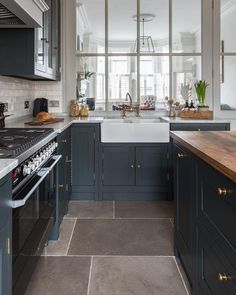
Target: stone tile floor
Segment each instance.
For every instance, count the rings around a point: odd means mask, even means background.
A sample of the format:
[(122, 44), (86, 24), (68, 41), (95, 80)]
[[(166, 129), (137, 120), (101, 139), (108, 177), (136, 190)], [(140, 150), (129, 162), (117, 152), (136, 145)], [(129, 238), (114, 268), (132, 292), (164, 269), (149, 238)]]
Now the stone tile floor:
[(188, 295), (187, 288), (178, 264), (173, 255), (173, 204), (169, 202), (119, 202), (70, 201), (68, 214), (63, 220), (60, 230), (60, 236), (58, 241), (50, 241), (43, 254), (29, 284), (26, 295), (128, 295)]

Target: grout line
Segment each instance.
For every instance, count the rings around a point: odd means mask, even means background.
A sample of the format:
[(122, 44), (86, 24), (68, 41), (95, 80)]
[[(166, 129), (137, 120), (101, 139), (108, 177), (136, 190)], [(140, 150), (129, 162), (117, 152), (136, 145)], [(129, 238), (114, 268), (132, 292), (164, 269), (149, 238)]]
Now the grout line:
[(113, 212), (113, 216), (112, 218), (104, 217), (73, 217), (69, 217), (71, 218), (64, 217), (65, 219), (69, 219), (86, 220), (110, 220), (114, 219), (129, 220), (167, 220), (171, 222), (169, 217), (155, 217), (151, 218), (143, 217), (115, 217), (115, 212)]
[(115, 200), (113, 200), (113, 219), (115, 219)]
[(190, 295), (186, 284), (183, 276), (181, 272), (178, 264), (176, 260), (176, 259), (175, 255), (173, 258), (175, 262), (177, 269), (181, 278), (183, 284), (186, 291), (186, 294), (189, 295)]
[(169, 219), (172, 226), (174, 229), (174, 224), (172, 220), (172, 218)]
[(68, 256), (68, 253), (71, 242), (75, 228), (75, 226), (77, 221), (76, 217), (74, 223), (70, 238), (68, 244), (67, 251), (66, 252), (66, 256)]
[(91, 278), (92, 272), (93, 258), (93, 256), (91, 256), (90, 268), (89, 272), (89, 276), (87, 290), (87, 295), (89, 295), (90, 291)]
[[(121, 257), (125, 258), (127, 257), (136, 258), (173, 258), (176, 256), (166, 256), (162, 255), (156, 256), (151, 255), (153, 256), (138, 255), (134, 256), (136, 255), (93, 255), (91, 256), (93, 257), (100, 258), (118, 257), (123, 258)], [(70, 255), (70, 254), (66, 256), (71, 257), (91, 257), (89, 254), (85, 255)]]

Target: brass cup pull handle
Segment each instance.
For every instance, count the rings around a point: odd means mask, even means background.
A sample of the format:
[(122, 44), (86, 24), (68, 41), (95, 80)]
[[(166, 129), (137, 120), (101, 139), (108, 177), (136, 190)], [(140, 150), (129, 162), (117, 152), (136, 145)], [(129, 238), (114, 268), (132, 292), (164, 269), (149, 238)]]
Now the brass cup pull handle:
[(68, 160), (67, 158), (66, 163), (72, 163), (72, 160)]
[(139, 170), (141, 167), (141, 165), (138, 164), (137, 167)]
[(57, 186), (60, 188), (64, 188), (64, 185), (62, 184)]
[(220, 186), (217, 190), (219, 196), (226, 196), (227, 195), (227, 191), (226, 188), (220, 188)]
[(218, 276), (218, 280), (222, 282), (231, 280), (231, 276), (228, 275), (224, 273), (223, 274), (219, 273)]
[(177, 154), (178, 158), (184, 158), (184, 154), (183, 153), (179, 153)]

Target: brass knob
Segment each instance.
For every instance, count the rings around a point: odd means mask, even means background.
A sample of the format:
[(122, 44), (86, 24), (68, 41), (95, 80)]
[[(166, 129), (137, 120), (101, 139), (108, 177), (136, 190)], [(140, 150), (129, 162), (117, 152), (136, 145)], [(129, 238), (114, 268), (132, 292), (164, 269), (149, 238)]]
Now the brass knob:
[(64, 184), (60, 184), (62, 185), (58, 185), (59, 188), (64, 188)]
[(66, 138), (65, 140), (62, 140), (62, 143), (67, 143), (67, 142)]
[(137, 167), (139, 170), (141, 167), (141, 165), (138, 164)]
[(220, 186), (217, 190), (219, 196), (226, 196), (227, 194), (227, 190), (224, 188), (220, 188)]
[(133, 169), (134, 167), (134, 165), (132, 165), (129, 167)]
[(182, 153), (178, 153), (177, 156), (178, 154), (178, 158), (184, 158), (184, 154)]
[(222, 282), (225, 281), (231, 280), (231, 276), (227, 275), (224, 273), (223, 274), (219, 273), (218, 276), (218, 280)]

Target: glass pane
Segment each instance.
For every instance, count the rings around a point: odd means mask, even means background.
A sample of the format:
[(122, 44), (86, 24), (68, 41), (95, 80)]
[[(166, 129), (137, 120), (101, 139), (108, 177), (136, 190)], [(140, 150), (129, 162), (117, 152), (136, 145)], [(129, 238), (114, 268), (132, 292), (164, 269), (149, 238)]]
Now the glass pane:
[(221, 110), (236, 110), (236, 98), (235, 100), (236, 94), (236, 86), (235, 82), (236, 70), (236, 56), (225, 56), (221, 75)]
[(96, 109), (97, 110), (105, 110), (105, 58), (99, 56), (97, 57), (77, 57), (77, 98), (81, 103), (86, 102), (90, 106), (90, 110)]
[(140, 101), (142, 109), (154, 109), (155, 107), (159, 108), (163, 108), (163, 104), (166, 96), (169, 96), (169, 57), (164, 57), (144, 56), (140, 58)]
[(125, 97), (128, 92), (131, 96), (133, 102), (137, 102), (137, 57), (119, 56), (113, 56), (109, 58), (109, 95), (108, 99), (109, 105), (109, 110), (119, 108), (119, 105), (124, 104), (128, 104), (131, 102)]
[(178, 100), (182, 103), (183, 103), (187, 100), (192, 100), (196, 103), (196, 94), (194, 88), (194, 84), (196, 81), (201, 79), (201, 57), (183, 56), (179, 56), (181, 57), (173, 57), (173, 98), (174, 100)]
[(169, 52), (169, 1), (163, 0), (141, 0), (140, 25), (140, 53), (145, 52), (149, 53), (157, 52), (155, 53), (164, 52)]
[(182, 53), (201, 52), (201, 0), (173, 0), (173, 22), (172, 31), (173, 29), (172, 44), (173, 52)]
[(120, 1), (114, 0), (109, 0), (108, 17), (109, 24), (108, 25), (108, 30), (109, 52), (112, 53), (131, 53), (135, 51), (135, 43), (137, 35), (137, 23), (135, 19), (135, 16), (137, 12), (137, 0), (118, 0)]
[(221, 0), (221, 38), (224, 42), (224, 51), (227, 52), (236, 52), (236, 48), (235, 33), (234, 29), (236, 25), (236, 8), (235, 10), (236, 1), (234, 0)]
[(105, 0), (79, 0), (77, 4), (77, 51), (87, 53), (104, 53), (105, 51)]

